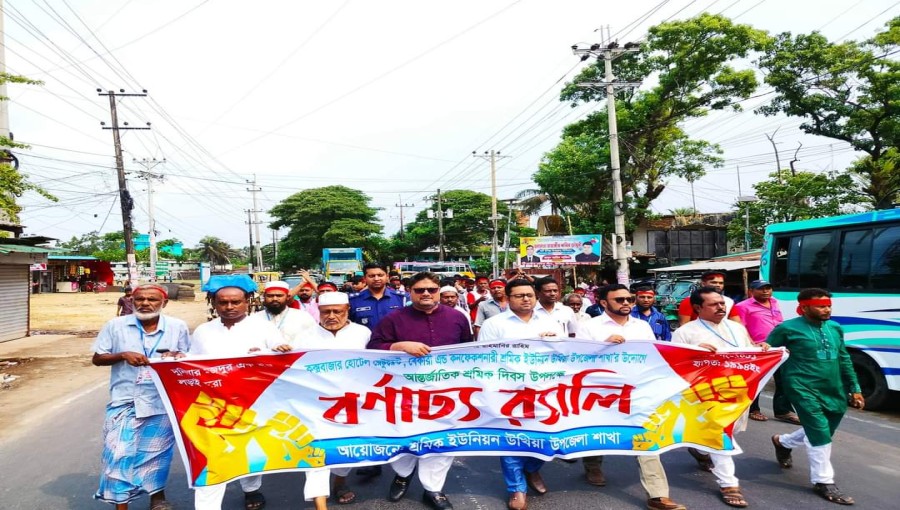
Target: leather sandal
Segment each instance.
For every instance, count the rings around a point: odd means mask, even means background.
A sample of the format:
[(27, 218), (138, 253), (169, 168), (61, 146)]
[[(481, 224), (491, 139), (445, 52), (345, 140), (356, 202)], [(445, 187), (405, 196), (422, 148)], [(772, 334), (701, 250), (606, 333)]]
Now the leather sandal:
[(816, 483), (813, 488), (814, 492), (830, 502), (831, 502), (843, 505), (853, 505), (855, 502), (852, 497), (846, 496), (839, 490), (835, 484), (830, 484)]
[(745, 508), (749, 505), (742, 495), (740, 486), (736, 487), (724, 487), (720, 489), (721, 496), (724, 503), (732, 507)]

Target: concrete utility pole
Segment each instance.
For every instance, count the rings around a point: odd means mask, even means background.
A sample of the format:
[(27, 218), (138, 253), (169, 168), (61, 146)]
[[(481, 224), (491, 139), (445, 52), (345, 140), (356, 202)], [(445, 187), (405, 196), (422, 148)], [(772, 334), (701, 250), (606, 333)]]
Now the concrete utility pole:
[(162, 182), (165, 177), (161, 174), (152, 173), (151, 170), (157, 166), (167, 161), (164, 159), (160, 160), (144, 158), (141, 161), (134, 158), (133, 162), (145, 167), (143, 171), (138, 172), (138, 177), (142, 179), (146, 180), (148, 193), (149, 239), (150, 262), (149, 263), (151, 273), (154, 281), (157, 276), (156, 268), (158, 257), (153, 201), (153, 181), (156, 180)]
[(441, 189), (438, 189), (436, 195), (431, 197), (425, 197), (425, 200), (432, 200), (436, 202), (436, 211), (429, 208), (426, 212), (426, 217), (430, 219), (438, 218), (438, 241), (439, 253), (438, 251), (439, 262), (443, 262), (446, 256), (444, 247), (445, 243), (443, 229), (443, 218), (453, 219), (453, 210), (449, 209), (445, 211), (443, 210)]
[(148, 91), (144, 90), (140, 93), (125, 93), (123, 88), (117, 93), (111, 90), (107, 92), (97, 89), (98, 95), (109, 97), (112, 126), (106, 127), (104, 122), (100, 122), (104, 130), (112, 130), (113, 136), (121, 207), (128, 274), (128, 278), (133, 284), (138, 282), (131, 213), (134, 206), (133, 200), (127, 189), (119, 130), (149, 130), (150, 122), (144, 127), (129, 127), (126, 121), (121, 127), (118, 123), (116, 105), (117, 107), (116, 97), (146, 97)]
[(577, 45), (572, 47), (574, 54), (581, 55), (583, 61), (592, 56), (604, 59), (605, 68), (605, 82), (587, 82), (579, 83), (578, 87), (591, 88), (605, 86), (607, 101), (610, 148), (610, 165), (613, 188), (615, 242), (614, 252), (617, 265), (617, 281), (621, 284), (629, 284), (630, 279), (627, 246), (627, 241), (625, 235), (625, 206), (622, 186), (618, 144), (617, 121), (615, 105), (615, 88), (639, 87), (640, 82), (616, 82), (613, 74), (612, 61), (623, 54), (639, 51), (638, 44), (632, 43), (626, 43), (621, 49), (616, 41), (612, 41), (604, 47), (596, 43), (588, 48), (579, 49)]
[(483, 152), (485, 154), (479, 155), (473, 150), (473, 156), (490, 161), (491, 172), (491, 186), (492, 194), (491, 207), (492, 235), (492, 243), (491, 256), (493, 275), (495, 278), (499, 276), (498, 269), (499, 262), (498, 257), (498, 220), (503, 219), (498, 215), (497, 206), (496, 179), (496, 160), (500, 158), (506, 158), (510, 156), (501, 156), (500, 151), (492, 150)]
[(408, 204), (402, 202), (402, 198), (398, 194), (398, 203), (394, 205), (400, 209), (400, 228), (399, 235), (400, 239), (404, 239), (404, 214), (403, 212), (404, 208), (414, 207), (414, 204)]
[(263, 267), (261, 247), (261, 238), (259, 228), (260, 223), (258, 214), (260, 211), (257, 204), (257, 193), (263, 189), (256, 185), (256, 177), (254, 173), (253, 181), (246, 181), (251, 184), (251, 187), (246, 190), (252, 193), (253, 203), (253, 207), (252, 211), (254, 215), (253, 225), (255, 225), (256, 242), (255, 247), (255, 253), (257, 265), (260, 271)]
[[(250, 209), (245, 210), (248, 216), (248, 220), (246, 222), (248, 226), (249, 242), (248, 249), (252, 250), (254, 245), (253, 232), (253, 222), (251, 216), (253, 211)], [(254, 264), (250, 263), (248, 269), (248, 273), (253, 273), (253, 265)], [(253, 259), (252, 254), (249, 259), (251, 260)]]
[[(10, 138), (8, 101), (0, 101), (0, 137), (9, 139)], [(5, 41), (4, 18), (3, 1), (0, 0), (0, 73), (6, 73), (5, 60)], [(7, 90), (7, 86), (4, 80), (0, 85), (0, 97), (8, 97)]]
[[(273, 257), (277, 262), (277, 258), (278, 250), (277, 252), (278, 234), (278, 230), (276, 229), (272, 229), (273, 243)], [(273, 268), (275, 264), (273, 262)]]

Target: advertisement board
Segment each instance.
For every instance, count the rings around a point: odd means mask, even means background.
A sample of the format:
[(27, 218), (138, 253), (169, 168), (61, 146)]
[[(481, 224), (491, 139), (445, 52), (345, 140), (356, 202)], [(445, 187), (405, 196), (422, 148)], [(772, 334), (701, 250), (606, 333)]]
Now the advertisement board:
[(539, 267), (547, 265), (599, 265), (601, 257), (602, 235), (598, 234), (591, 235), (556, 236), (538, 237), (520, 237), (519, 262), (519, 267)]

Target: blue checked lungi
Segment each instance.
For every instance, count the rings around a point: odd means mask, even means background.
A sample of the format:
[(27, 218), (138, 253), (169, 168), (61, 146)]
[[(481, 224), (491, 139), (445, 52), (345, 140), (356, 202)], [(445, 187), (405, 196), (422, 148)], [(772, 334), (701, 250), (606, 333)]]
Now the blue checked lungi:
[(114, 504), (128, 503), (145, 493), (151, 495), (164, 489), (174, 451), (174, 435), (167, 415), (161, 414), (137, 419), (133, 403), (115, 406), (107, 406), (106, 417), (103, 429), (104, 445), (99, 488), (94, 498)]

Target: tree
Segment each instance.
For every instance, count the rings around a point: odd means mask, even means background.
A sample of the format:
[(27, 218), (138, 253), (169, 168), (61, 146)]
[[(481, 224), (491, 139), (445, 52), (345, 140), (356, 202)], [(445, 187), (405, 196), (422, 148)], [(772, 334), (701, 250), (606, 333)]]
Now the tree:
[(864, 191), (876, 209), (890, 208), (900, 193), (900, 174), (897, 170), (898, 154), (900, 147), (900, 68), (900, 62), (889, 57), (897, 52), (900, 45), (900, 16), (887, 23), (887, 30), (866, 41), (833, 43), (817, 32), (793, 36), (787, 32), (779, 35), (759, 62), (766, 75), (765, 82), (775, 89), (776, 95), (772, 102), (757, 111), (765, 115), (781, 113), (807, 120), (799, 127), (805, 132), (843, 141), (866, 154), (853, 165), (852, 171), (862, 177)]
[[(7, 217), (10, 222), (18, 223), (21, 209), (16, 200), (28, 191), (33, 191), (47, 199), (56, 202), (57, 198), (39, 186), (30, 182), (26, 174), (20, 172), (17, 167), (17, 160), (8, 149), (28, 149), (27, 145), (17, 143), (8, 137), (0, 136), (0, 217)], [(34, 85), (42, 85), (42, 82), (33, 80), (20, 76), (0, 72), (0, 83), (16, 83)], [(8, 97), (0, 96), (0, 101), (8, 101)], [(4, 237), (4, 233), (0, 233), (0, 237)]]
[(728, 237), (733, 242), (743, 244), (745, 229), (745, 218), (744, 213), (749, 206), (751, 247), (761, 247), (765, 227), (773, 223), (831, 216), (853, 212), (861, 208), (866, 202), (866, 196), (849, 173), (828, 172), (824, 174), (801, 171), (793, 175), (784, 175), (779, 177), (777, 171), (770, 174), (769, 179), (755, 184), (754, 187), (758, 202), (735, 204), (738, 213), (728, 227)]
[[(730, 63), (749, 56), (752, 51), (762, 51), (769, 40), (765, 32), (733, 23), (723, 16), (703, 14), (692, 19), (664, 23), (651, 28), (639, 52), (625, 54), (614, 62), (617, 79), (623, 81), (642, 81), (648, 88), (629, 91), (617, 96), (616, 110), (623, 191), (629, 232), (650, 214), (650, 205), (664, 190), (668, 179), (674, 177), (695, 179), (703, 175), (705, 167), (721, 166), (720, 147), (705, 141), (690, 139), (681, 126), (685, 121), (705, 116), (711, 110), (740, 109), (739, 101), (748, 98), (758, 86), (753, 69), (736, 70)], [(539, 187), (526, 195), (539, 198), (531, 203), (536, 206), (542, 197), (562, 214), (569, 216), (575, 233), (611, 232), (613, 215), (611, 178), (609, 173), (608, 115), (604, 106), (599, 111), (565, 128), (561, 143), (545, 156), (533, 178)], [(603, 61), (584, 69), (562, 92), (561, 99), (574, 105), (605, 99), (605, 89), (578, 87), (579, 82), (604, 80)]]
[(231, 263), (232, 259), (240, 256), (239, 252), (228, 243), (214, 236), (207, 236), (200, 239), (198, 248), (200, 252), (201, 259), (210, 262), (211, 265), (225, 265)]
[(301, 191), (290, 196), (271, 209), (268, 213), (276, 219), (269, 226), (273, 229), (288, 227), (290, 232), (279, 242), (278, 266), (284, 268), (308, 268), (320, 264), (322, 249), (326, 247), (361, 247), (368, 250), (370, 244), (369, 240), (381, 232), (382, 228), (377, 222), (377, 209), (369, 205), (371, 199), (361, 191), (342, 186), (336, 185)]

